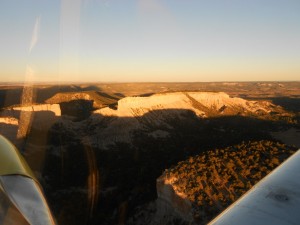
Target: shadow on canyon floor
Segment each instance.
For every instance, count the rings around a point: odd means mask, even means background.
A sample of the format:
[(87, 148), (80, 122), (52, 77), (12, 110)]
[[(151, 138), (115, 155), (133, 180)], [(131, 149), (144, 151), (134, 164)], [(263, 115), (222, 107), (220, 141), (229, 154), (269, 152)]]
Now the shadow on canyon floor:
[(269, 99), (273, 102), (271, 103), (282, 106), (285, 110), (290, 111), (296, 113), (300, 113), (300, 98), (295, 98), (283, 97), (279, 97), (277, 98), (271, 98)]
[[(85, 129), (79, 130), (77, 125), (72, 129), (65, 127), (63, 123), (56, 123), (52, 126), (47, 134), (47, 139), (45, 163), (42, 171), (43, 183), (47, 197), (54, 212), (59, 224), (116, 224), (124, 222), (129, 217), (135, 213), (137, 207), (156, 199), (156, 180), (164, 170), (189, 157), (211, 149), (226, 147), (246, 141), (273, 140), (269, 132), (289, 125), (284, 121), (271, 121), (258, 119), (251, 117), (234, 116), (218, 117), (204, 119), (197, 117), (193, 111), (178, 109), (170, 110), (154, 110), (140, 117), (107, 117), (100, 115), (93, 115), (93, 126), (89, 125), (88, 119), (79, 122), (86, 125)], [(101, 135), (97, 136), (99, 130), (112, 126), (111, 122), (118, 120), (124, 127), (138, 123), (142, 125), (140, 129), (131, 131), (131, 143), (121, 142), (115, 137), (109, 137), (116, 141), (109, 145), (106, 149), (92, 145), (88, 145), (86, 140), (93, 138), (101, 142)], [(150, 133), (157, 130), (168, 132), (166, 137), (153, 137)], [(91, 139), (90, 143), (96, 141)]]
[[(193, 111), (180, 109), (162, 110), (154, 110), (140, 117), (106, 117), (99, 114), (94, 114), (92, 124), (89, 117), (92, 113), (93, 101), (77, 100), (60, 104), (62, 114), (65, 118), (56, 115), (52, 112), (41, 111), (32, 113), (26, 120), (30, 118), (30, 132), (24, 132), (25, 138), (17, 141), (22, 141), (22, 151), (32, 169), (38, 173), (48, 199), (57, 219), (60, 224), (119, 224), (135, 213), (137, 207), (156, 199), (156, 180), (164, 170), (189, 157), (211, 149), (226, 147), (245, 141), (260, 140), (265, 139), (272, 140), (269, 132), (292, 126), (283, 121), (273, 121), (258, 119), (253, 117), (229, 116), (206, 118), (198, 118)], [(105, 149), (93, 144), (95, 137), (99, 143), (103, 142), (101, 135), (96, 134), (102, 130), (113, 126), (111, 121), (118, 121), (122, 126), (114, 129), (117, 134), (123, 128), (127, 128), (133, 124), (141, 124), (140, 129), (131, 131), (131, 143), (120, 141), (112, 132), (110, 138), (114, 141)], [(84, 88), (77, 86), (55, 86), (37, 90), (37, 97), (41, 102), (58, 92), (83, 91), (94, 90), (106, 97), (112, 97), (102, 92), (97, 86), (88, 86)], [(0, 90), (0, 105), (11, 104), (19, 104), (22, 88), (17, 88), (6, 91)], [(299, 99), (287, 98), (273, 98), (272, 101), (293, 112), (299, 112)], [(16, 137), (19, 127), (15, 125), (1, 124), (1, 131), (10, 133), (11, 137)], [(151, 134), (156, 131), (161, 131), (169, 135), (155, 137)], [(20, 118), (20, 111), (14, 110), (12, 117)], [(74, 120), (66, 119), (66, 116), (71, 116)], [(19, 94), (19, 98), (14, 95)]]
[[(95, 91), (99, 92), (103, 89), (94, 85), (90, 85), (85, 87), (82, 87), (78, 85), (55, 85), (51, 86), (47, 85), (47, 87), (41, 87), (44, 85), (37, 85), (32, 87), (33, 89), (33, 98), (36, 104), (37, 103), (45, 103), (45, 101), (53, 96), (58, 93), (77, 92), (91, 91)], [(21, 102), (23, 90), (25, 88), (21, 87), (9, 87), (5, 89), (0, 89), (0, 108), (7, 107), (15, 105), (19, 105)]]
[[(244, 99), (253, 100), (262, 100), (269, 101), (276, 105), (282, 106), (284, 110), (289, 111), (295, 113), (300, 113), (300, 100), (299, 96), (294, 96), (296, 97), (269, 97), (251, 98), (246, 98)], [(242, 95), (241, 97), (243, 97)]]

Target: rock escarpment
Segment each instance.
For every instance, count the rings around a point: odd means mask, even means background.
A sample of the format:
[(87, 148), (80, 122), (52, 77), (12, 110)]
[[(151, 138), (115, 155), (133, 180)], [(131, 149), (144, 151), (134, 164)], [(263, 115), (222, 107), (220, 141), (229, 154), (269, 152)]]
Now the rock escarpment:
[(281, 107), (265, 101), (250, 101), (240, 98), (233, 98), (225, 93), (205, 92), (176, 92), (172, 93), (157, 94), (146, 97), (126, 97), (118, 101), (117, 110), (107, 107), (94, 111), (89, 120), (90, 127), (95, 127), (94, 134), (90, 134), (97, 140), (103, 140), (93, 144), (103, 147), (117, 141), (131, 143), (131, 134), (134, 130), (141, 129), (147, 130), (148, 134), (156, 138), (160, 138), (167, 137), (174, 126), (173, 122), (186, 119), (190, 120), (194, 118), (205, 120), (208, 122), (210, 118), (231, 117), (245, 117), (272, 121), (284, 119), (287, 115), (292, 116)]
[(173, 212), (188, 224), (205, 224), (226, 208), (240, 197), (260, 180), (296, 151), (296, 148), (273, 142), (267, 141), (254, 142), (244, 143), (231, 147), (209, 151), (181, 162), (173, 168), (166, 170), (162, 176), (157, 179), (158, 206), (157, 210), (158, 218), (164, 218), (166, 224), (166, 218), (172, 219), (169, 212)]
[(9, 111), (13, 113), (16, 112), (21, 111), (32, 112), (36, 112), (47, 111), (51, 112), (56, 116), (61, 116), (61, 112), (59, 104), (35, 104), (37, 105), (23, 106), (16, 106), (8, 108), (7, 107), (7, 111)]
[(36, 104), (38, 105), (20, 106), (16, 106), (7, 108), (1, 111), (0, 116), (1, 114), (1, 118), (15, 118), (12, 120), (20, 120), (22, 114), (30, 114), (31, 118), (32, 119), (36, 121), (36, 123), (40, 123), (35, 125), (39, 126), (43, 126), (43, 124), (53, 123), (54, 121), (49, 118), (50, 114), (53, 117), (60, 117), (61, 115), (61, 110), (59, 104)]
[(127, 97), (118, 101), (118, 109), (115, 110), (108, 108), (101, 109), (95, 112), (103, 115), (107, 115), (123, 117), (133, 117), (142, 116), (150, 111), (166, 109), (184, 109), (193, 111), (197, 115), (201, 117), (206, 117), (228, 115), (254, 115), (258, 117), (263, 116), (272, 115), (284, 113), (284, 110), (280, 107), (265, 101), (250, 101), (240, 98), (231, 98), (228, 94), (221, 92), (176, 92), (172, 93), (157, 94), (147, 97)]
[(52, 97), (46, 100), (46, 103), (51, 104), (56, 104), (65, 103), (73, 101), (83, 100), (92, 102), (94, 108), (102, 108), (111, 105), (116, 104), (116, 103), (120, 98), (119, 96), (112, 94), (108, 94), (95, 91), (86, 91), (84, 92), (76, 92), (58, 93), (56, 94)]
[(16, 143), (16, 139), (23, 138), (29, 133), (30, 129), (34, 129), (42, 131), (46, 131), (58, 120), (61, 115), (61, 110), (59, 104), (36, 104), (38, 105), (23, 106), (19, 106), (9, 107), (2, 110), (0, 114), (0, 124), (1, 134), (5, 136), (10, 139), (14, 143)]
[[(240, 143), (244, 140), (252, 140), (256, 138), (267, 138), (267, 132), (274, 121), (262, 121), (263, 114), (254, 110), (262, 108), (264, 113), (272, 119), (277, 118), (271, 113), (276, 111), (280, 114), (282, 109), (267, 102), (251, 102), (241, 99), (234, 99), (223, 93), (210, 93), (180, 92), (155, 95), (147, 97), (131, 97), (120, 100), (117, 108), (113, 109), (108, 107), (96, 111), (87, 119), (79, 121), (70, 121), (64, 117), (52, 127), (49, 139), (53, 146), (48, 147), (48, 172), (43, 176), (48, 177), (49, 186), (57, 187), (61, 195), (53, 195), (57, 206), (65, 200), (64, 187), (58, 186), (60, 180), (65, 180), (68, 186), (79, 185), (73, 181), (81, 180), (81, 185), (85, 187), (87, 175), (78, 173), (73, 176), (74, 171), (85, 171), (86, 167), (85, 151), (93, 152), (93, 165), (97, 164), (101, 176), (99, 193), (100, 197), (97, 215), (102, 224), (110, 224), (127, 223), (126, 218), (132, 217), (132, 224), (177, 224), (179, 219), (189, 224), (204, 218), (201, 213), (206, 212), (202, 207), (200, 211), (195, 211), (194, 203), (185, 192), (175, 186), (176, 182), (180, 180), (176, 174), (158, 180), (157, 186), (159, 198), (156, 204), (147, 204), (156, 198), (155, 191), (155, 181), (160, 175), (163, 170), (185, 159), (190, 155), (194, 155), (212, 148)], [(51, 171), (60, 171), (63, 165), (65, 173), (60, 177)], [(74, 205), (74, 198), (70, 197), (69, 205)], [(206, 100), (212, 95), (210, 101)], [(157, 206), (154, 210), (153, 205)]]
[(185, 221), (183, 222), (191, 223), (193, 222), (192, 205), (191, 201), (188, 199), (186, 194), (177, 190), (175, 186), (171, 185), (174, 183), (174, 179), (178, 179), (175, 177), (169, 177), (167, 178), (162, 176), (158, 178), (156, 183), (157, 193), (158, 198), (156, 201), (156, 213), (152, 223), (161, 224), (165, 224), (174, 220), (179, 219)]

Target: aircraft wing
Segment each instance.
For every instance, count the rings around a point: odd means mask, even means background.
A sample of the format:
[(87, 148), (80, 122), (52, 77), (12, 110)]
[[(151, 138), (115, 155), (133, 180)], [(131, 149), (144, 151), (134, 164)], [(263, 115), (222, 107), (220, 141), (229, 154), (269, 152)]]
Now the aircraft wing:
[(300, 224), (300, 149), (297, 152), (263, 179), (223, 212), (208, 224), (211, 225), (264, 225), (268, 224), (277, 225), (296, 225)]
[(7, 225), (56, 225), (40, 186), (26, 162), (18, 151), (7, 139), (0, 135), (0, 224)]

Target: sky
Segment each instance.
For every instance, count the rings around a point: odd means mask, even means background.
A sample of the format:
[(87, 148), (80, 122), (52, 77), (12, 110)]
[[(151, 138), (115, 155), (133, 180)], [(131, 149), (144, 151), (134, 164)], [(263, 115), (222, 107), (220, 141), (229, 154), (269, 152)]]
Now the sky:
[(133, 0), (0, 0), (0, 82), (192, 82), (227, 81), (300, 81), (300, 0)]

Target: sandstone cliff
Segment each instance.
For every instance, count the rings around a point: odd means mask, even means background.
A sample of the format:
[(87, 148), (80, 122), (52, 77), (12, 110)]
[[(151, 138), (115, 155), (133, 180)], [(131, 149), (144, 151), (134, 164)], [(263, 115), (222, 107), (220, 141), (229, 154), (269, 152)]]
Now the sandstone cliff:
[(33, 112), (37, 112), (46, 111), (54, 113), (55, 116), (61, 116), (61, 110), (59, 104), (36, 104), (38, 105), (22, 106), (17, 106), (6, 109), (12, 113), (20, 111)]
[(254, 115), (258, 117), (261, 116), (270, 116), (270, 118), (276, 114), (285, 113), (282, 108), (266, 101), (250, 101), (240, 98), (231, 98), (228, 94), (221, 92), (176, 92), (172, 93), (157, 94), (147, 97), (127, 97), (118, 101), (118, 107), (116, 111), (107, 107), (96, 111), (96, 113), (109, 116), (130, 117), (142, 116), (151, 111), (165, 109), (184, 109), (193, 111), (197, 115), (201, 117), (206, 117), (226, 115)]
[(6, 108), (0, 112), (0, 126), (1, 134), (5, 136), (15, 143), (18, 141), (16, 140), (26, 136), (32, 128), (43, 131), (47, 131), (57, 120), (61, 116), (61, 112), (59, 104), (38, 104), (40, 105), (21, 106), (17, 106)]
[(173, 127), (169, 120), (179, 120), (185, 118), (191, 118), (194, 116), (201, 119), (214, 118), (228, 116), (245, 116), (265, 120), (280, 120), (290, 114), (281, 107), (265, 101), (250, 101), (240, 98), (233, 98), (225, 93), (209, 92), (176, 92), (172, 93), (157, 94), (146, 97), (126, 97), (118, 101), (117, 110), (107, 107), (94, 111), (89, 120), (89, 124), (95, 128), (95, 132), (94, 139), (101, 140), (98, 144), (104, 146), (116, 141), (127, 142), (131, 142), (131, 132), (137, 129), (147, 129), (150, 136), (157, 137), (167, 137), (168, 133)]
[(178, 179), (177, 177), (168, 177), (162, 176), (157, 179), (156, 185), (158, 197), (156, 201), (156, 213), (153, 219), (153, 224), (166, 224), (174, 220), (179, 219), (187, 223), (191, 224), (194, 222), (192, 210), (192, 202), (188, 198), (188, 197), (185, 193), (178, 190), (176, 186), (173, 185), (174, 181)]

